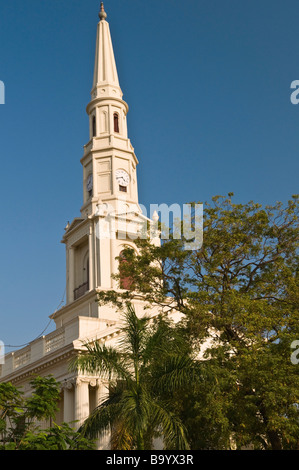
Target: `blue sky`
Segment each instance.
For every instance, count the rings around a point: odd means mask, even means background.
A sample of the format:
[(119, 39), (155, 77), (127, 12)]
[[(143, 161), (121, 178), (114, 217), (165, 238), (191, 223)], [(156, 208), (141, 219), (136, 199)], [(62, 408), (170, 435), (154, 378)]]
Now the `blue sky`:
[[(290, 103), (291, 81), (299, 79), (298, 0), (256, 1), (224, 0), (150, 0), (106, 0), (105, 4), (111, 31), (121, 87), (130, 109), (128, 116), (129, 135), (140, 163), (138, 169), (139, 201), (147, 207), (151, 204), (209, 201), (213, 195), (234, 192), (236, 202), (253, 200), (265, 205), (288, 200), (298, 189), (299, 107)], [(85, 109), (90, 99), (93, 72), (97, 17), (100, 2), (93, 0), (9, 0), (0, 4), (0, 80), (5, 83), (5, 105), (0, 105), (1, 205), (0, 339), (9, 345), (17, 346), (31, 341), (42, 332), (63, 296), (65, 285), (65, 252), (61, 240), (66, 223), (79, 215), (82, 202), (82, 171), (80, 160), (83, 154), (83, 146), (88, 140), (88, 121)]]

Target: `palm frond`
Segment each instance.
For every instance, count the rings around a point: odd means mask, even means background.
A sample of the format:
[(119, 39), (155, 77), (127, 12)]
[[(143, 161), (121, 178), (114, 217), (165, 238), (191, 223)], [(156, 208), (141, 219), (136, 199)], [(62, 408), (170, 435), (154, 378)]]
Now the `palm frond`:
[(157, 403), (153, 403), (152, 407), (153, 417), (153, 421), (160, 430), (161, 428), (161, 436), (163, 437), (164, 443), (166, 449), (181, 450), (187, 450), (190, 448), (189, 446), (185, 427), (181, 421), (173, 412), (169, 410), (167, 406), (163, 406)]
[(126, 363), (125, 357), (118, 351), (114, 348), (110, 347), (95, 342), (92, 344), (84, 344), (86, 351), (85, 351), (77, 356), (70, 364), (70, 370), (79, 370), (86, 373), (99, 375), (110, 380), (116, 377), (125, 380), (130, 380), (130, 373)]
[(173, 325), (170, 321), (165, 319), (162, 316), (155, 319), (148, 331), (149, 332), (143, 354), (144, 364), (151, 363), (155, 358), (168, 356), (171, 354), (176, 354), (181, 355), (185, 353), (187, 349), (186, 342), (182, 334), (178, 332), (178, 328), (173, 326)]
[(118, 420), (112, 428), (111, 433), (111, 440), (110, 442), (111, 450), (130, 450), (134, 449), (135, 443), (133, 435), (129, 432), (128, 427), (126, 422)]
[(109, 390), (109, 397), (101, 400), (97, 407), (93, 411), (85, 421), (79, 430), (85, 437), (93, 438), (97, 438), (107, 431), (110, 431), (115, 422), (119, 419), (120, 414), (121, 410), (121, 406), (120, 402), (123, 391), (122, 384), (116, 383), (111, 383)]
[(188, 355), (169, 355), (156, 369), (151, 377), (152, 385), (157, 391), (164, 392), (166, 391), (171, 392), (187, 385), (191, 385), (200, 380), (201, 374), (200, 364), (197, 365)]
[(142, 353), (146, 339), (148, 335), (148, 324), (150, 319), (147, 315), (140, 318), (136, 315), (134, 307), (128, 302), (126, 311), (124, 314), (124, 325), (121, 329), (123, 334), (120, 342), (121, 350), (126, 353), (134, 357), (140, 356)]
[(150, 448), (151, 442), (156, 432), (163, 436), (166, 448), (183, 450), (188, 448), (188, 443), (184, 426), (173, 410), (173, 404), (160, 399), (196, 380), (201, 376), (193, 362), (186, 352), (184, 341), (176, 341), (176, 333), (169, 323), (161, 318), (154, 320), (146, 316), (138, 318), (132, 305), (128, 304), (120, 339), (117, 348), (107, 347), (97, 342), (85, 344), (85, 351), (72, 361), (71, 368), (109, 379), (109, 397), (101, 402), (85, 421), (80, 430), (85, 437), (95, 438), (103, 435), (108, 431), (111, 436), (111, 445), (113, 449), (125, 450)]

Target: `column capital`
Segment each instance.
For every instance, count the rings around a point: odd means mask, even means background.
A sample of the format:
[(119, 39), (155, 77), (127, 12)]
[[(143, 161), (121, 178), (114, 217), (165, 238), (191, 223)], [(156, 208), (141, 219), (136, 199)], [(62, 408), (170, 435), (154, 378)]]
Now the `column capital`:
[(61, 384), (61, 388), (64, 389), (70, 390), (74, 387), (75, 379), (65, 379)]
[(77, 377), (74, 379), (74, 383), (76, 386), (80, 386), (85, 384), (89, 385), (90, 383), (90, 378), (82, 377)]

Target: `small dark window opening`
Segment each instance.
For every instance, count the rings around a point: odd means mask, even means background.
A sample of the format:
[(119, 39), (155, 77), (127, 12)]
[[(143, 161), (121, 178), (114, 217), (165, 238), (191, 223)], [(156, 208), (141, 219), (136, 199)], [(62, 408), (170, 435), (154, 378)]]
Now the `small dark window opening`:
[(94, 138), (96, 135), (96, 120), (95, 116), (93, 116), (92, 121), (92, 134)]
[(127, 192), (127, 187), (125, 186), (119, 185), (119, 191), (123, 192)]
[(114, 113), (114, 132), (119, 133), (119, 117), (117, 113)]

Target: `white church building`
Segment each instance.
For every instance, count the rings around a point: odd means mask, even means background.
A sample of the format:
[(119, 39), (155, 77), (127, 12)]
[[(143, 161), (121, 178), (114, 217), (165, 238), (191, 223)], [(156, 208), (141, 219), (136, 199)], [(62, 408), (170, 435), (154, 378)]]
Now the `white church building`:
[[(94, 75), (90, 101), (87, 107), (90, 138), (85, 146), (81, 162), (83, 169), (83, 203), (79, 215), (65, 229), (62, 240), (66, 249), (66, 303), (50, 317), (55, 323), (55, 330), (20, 349), (6, 355), (4, 364), (0, 365), (0, 382), (10, 382), (24, 390), (25, 394), (30, 394), (29, 383), (33, 375), (53, 375), (61, 385), (61, 397), (57, 419), (57, 423), (76, 421), (77, 428), (82, 423), (107, 391), (106, 385), (100, 377), (86, 375), (79, 372), (69, 372), (69, 361), (83, 349), (83, 343), (97, 340), (109, 346), (116, 344), (120, 333), (120, 313), (109, 305), (98, 305), (97, 296), (98, 291), (118, 288), (111, 276), (118, 268), (116, 259), (127, 245), (134, 247), (134, 238), (139, 234), (146, 220), (138, 203), (137, 170), (138, 161), (127, 132), (127, 120), (128, 106), (124, 99), (119, 82), (107, 16), (102, 3), (97, 30)], [(136, 299), (133, 304), (138, 315), (144, 314), (142, 301)], [(158, 309), (146, 313), (154, 316), (158, 314)], [(159, 237), (152, 241), (159, 244)]]

